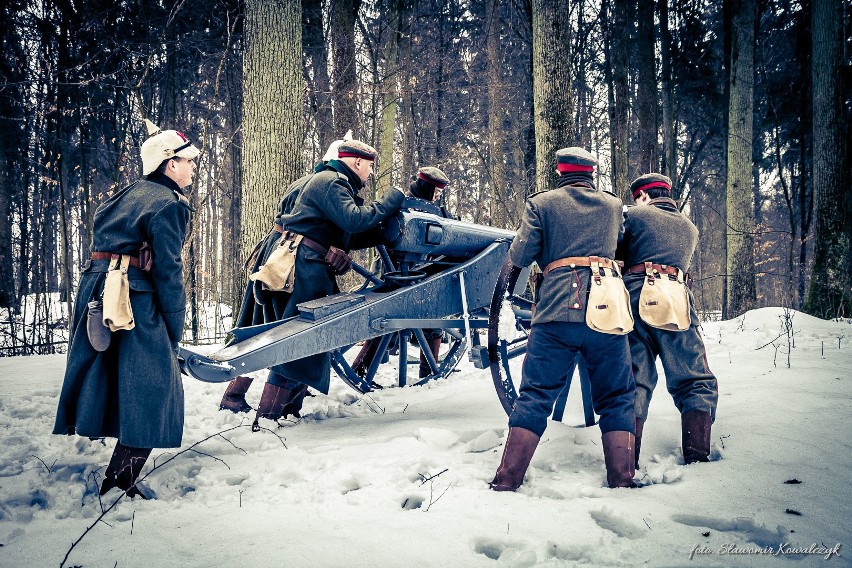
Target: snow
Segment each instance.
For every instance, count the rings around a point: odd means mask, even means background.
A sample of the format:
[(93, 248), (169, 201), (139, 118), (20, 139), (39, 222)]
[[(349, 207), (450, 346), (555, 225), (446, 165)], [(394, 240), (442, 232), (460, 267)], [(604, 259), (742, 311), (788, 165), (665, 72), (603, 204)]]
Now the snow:
[[(852, 324), (822, 320), (777, 308), (763, 308), (733, 320), (703, 324), (709, 362), (720, 383), (720, 399), (710, 464), (682, 465), (679, 417), (663, 384), (658, 386), (643, 438), (639, 489), (607, 489), (598, 427), (584, 428), (579, 390), (573, 388), (563, 424), (551, 422), (518, 493), (494, 493), (486, 487), (499, 462), (508, 423), (488, 374), (465, 361), (450, 378), (421, 387), (387, 388), (362, 397), (334, 378), (331, 394), (308, 399), (300, 423), (260, 421), (268, 430), (250, 432), (251, 417), (216, 411), (224, 386), (185, 379), (186, 419), (183, 450), (201, 441), (190, 451), (156, 449), (143, 474), (157, 500), (122, 499), (116, 489), (99, 501), (94, 478), (104, 472), (113, 443), (51, 435), (65, 355), (1, 358), (0, 367), (0, 567), (60, 566), (72, 543), (84, 535), (64, 565), (94, 567), (176, 566), (197, 567), (246, 565), (297, 566), (668, 566), (822, 566), (826, 561), (817, 547), (841, 547), (828, 566), (849, 566), (852, 466)], [(249, 403), (256, 403), (263, 385), (258, 380), (249, 392)], [(380, 380), (390, 387), (396, 370), (387, 365)], [(810, 554), (790, 552), (793, 546), (812, 550)]]

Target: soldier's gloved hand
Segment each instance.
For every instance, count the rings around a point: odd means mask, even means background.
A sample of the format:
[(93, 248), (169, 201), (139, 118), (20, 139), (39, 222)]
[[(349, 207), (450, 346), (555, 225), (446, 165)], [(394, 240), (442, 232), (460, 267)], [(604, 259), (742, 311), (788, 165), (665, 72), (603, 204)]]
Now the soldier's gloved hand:
[(342, 275), (346, 273), (351, 269), (352, 259), (341, 249), (331, 246), (326, 254), (325, 261), (332, 267), (333, 267), (337, 275)]

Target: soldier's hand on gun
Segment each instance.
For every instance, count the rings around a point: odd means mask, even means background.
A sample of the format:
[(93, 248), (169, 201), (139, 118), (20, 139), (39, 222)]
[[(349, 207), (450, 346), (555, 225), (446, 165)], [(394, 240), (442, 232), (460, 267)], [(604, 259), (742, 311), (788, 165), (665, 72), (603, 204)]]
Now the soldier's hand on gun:
[(352, 259), (342, 250), (331, 245), (326, 255), (325, 260), (331, 267), (333, 267), (337, 275), (342, 275), (346, 273), (351, 269), (352, 263)]

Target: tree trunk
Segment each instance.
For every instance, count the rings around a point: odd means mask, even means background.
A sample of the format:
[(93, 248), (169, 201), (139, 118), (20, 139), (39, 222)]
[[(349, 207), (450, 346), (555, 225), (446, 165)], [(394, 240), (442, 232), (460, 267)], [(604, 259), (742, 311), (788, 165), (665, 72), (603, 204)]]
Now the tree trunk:
[(500, 38), (501, 25), (500, 18), (500, 0), (487, 0), (485, 22), (487, 72), (486, 77), (488, 98), (487, 117), (487, 137), (488, 157), (485, 167), (491, 191), (492, 223), (497, 226), (508, 226), (514, 204), (509, 197), (505, 164), (506, 154), (504, 144), (506, 135), (504, 129), (504, 118), (506, 110), (506, 101), (500, 72), (502, 67), (501, 61)]
[(333, 75), (334, 111), (334, 130), (337, 135), (341, 135), (351, 128), (356, 139), (362, 139), (367, 133), (358, 113), (355, 37), (355, 24), (362, 0), (331, 0), (331, 18), (330, 29), (332, 56), (334, 71)]
[(573, 98), (570, 68), (572, 59), (570, 51), (571, 30), (570, 19), (565, 16), (565, 4), (557, 0), (532, 0), (532, 53), (534, 112), (536, 155), (536, 192), (554, 188), (557, 179), (554, 153), (561, 147), (572, 145), (575, 137), (573, 130)]
[(245, 43), (243, 59), (243, 100), (242, 157), (243, 170), (241, 220), (242, 233), (241, 237), (242, 251), (241, 260), (270, 229), (274, 210), (285, 188), (305, 171), (300, 150), (304, 141), (302, 63), (301, 52), (301, 27), (300, 4), (295, 0), (268, 2), (264, 0), (247, 0), (245, 14)]
[(302, 0), (302, 34), (304, 54), (310, 64), (311, 74), (309, 102), (314, 118), (319, 147), (320, 156), (324, 153), (325, 149), (332, 141), (343, 135), (343, 132), (335, 133), (334, 129), (330, 91), (330, 79), (328, 73), (328, 54), (326, 46), (322, 14), (322, 0)]
[[(673, 45), (669, 22), (668, 0), (659, 0), (659, 6), (661, 38), (661, 81), (662, 123), (663, 147), (661, 172), (673, 180), (677, 180), (677, 142), (675, 132), (675, 88), (672, 73), (672, 59), (671, 55)], [(680, 187), (673, 187), (673, 197), (677, 199), (680, 191)]]
[(641, 174), (659, 171), (659, 155), (657, 142), (658, 134), (657, 90), (655, 50), (654, 21), (654, 2), (640, 0), (638, 4), (637, 57), (637, 115), (639, 127), (639, 165), (637, 174)]
[(378, 138), (378, 148), (379, 152), (378, 169), (376, 177), (376, 192), (378, 196), (393, 185), (395, 176), (394, 159), (394, 139), (398, 108), (397, 84), (400, 77), (398, 56), (399, 50), (399, 36), (400, 18), (398, 0), (387, 0), (386, 13), (387, 28), (383, 36), (384, 79), (379, 84), (382, 102), (381, 113), (381, 120)]
[(414, 130), (413, 103), (414, 74), (412, 68), (412, 40), (414, 29), (414, 2), (410, 0), (401, 0), (399, 18), (400, 24), (400, 33), (398, 57), (400, 73), (399, 81), (400, 91), (399, 119), (401, 134), (400, 146), (401, 162), (401, 177), (403, 189), (407, 186), (409, 177), (414, 173), (414, 156), (416, 145)]
[(629, 114), (629, 51), (628, 47), (630, 35), (629, 18), (629, 0), (613, 0), (611, 20), (606, 17), (606, 11), (610, 5), (610, 0), (604, 0), (602, 8), (602, 20), (605, 26), (605, 73), (607, 81), (609, 105), (612, 172), (611, 176), (613, 192), (625, 201), (629, 196), (628, 118)]
[(726, 277), (728, 294), (726, 318), (735, 317), (756, 306), (754, 239), (754, 202), (752, 190), (752, 178), (753, 102), (755, 5), (754, 0), (733, 0), (732, 12), (727, 155), (726, 207), (727, 215), (727, 262)]
[(815, 244), (813, 269), (805, 309), (808, 313), (823, 318), (848, 317), (852, 312), (852, 292), (850, 288), (850, 241), (852, 237), (849, 191), (850, 174), (848, 133), (846, 121), (843, 43), (843, 3), (836, 0), (813, 0), (812, 8), (813, 132), (813, 173), (815, 196)]

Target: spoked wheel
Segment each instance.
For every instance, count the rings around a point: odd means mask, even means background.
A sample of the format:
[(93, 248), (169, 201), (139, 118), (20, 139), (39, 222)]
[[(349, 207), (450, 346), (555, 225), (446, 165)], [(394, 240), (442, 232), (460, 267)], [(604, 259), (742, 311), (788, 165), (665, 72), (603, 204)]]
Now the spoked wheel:
[[(467, 347), (467, 341), (464, 334), (454, 329), (445, 329), (437, 361), (433, 355), (428, 334), (433, 330), (420, 328), (408, 328), (386, 334), (367, 341), (360, 345), (352, 345), (332, 351), (331, 365), (340, 378), (355, 390), (365, 393), (380, 387), (374, 380), (380, 366), (386, 363), (397, 364), (398, 386), (421, 385), (431, 380), (449, 376), (457, 366)], [(376, 250), (382, 260), (380, 274), (373, 279), (365, 278), (362, 289), (378, 279), (390, 289), (411, 285), (426, 278), (427, 274), (407, 266), (402, 270), (385, 271), (384, 267), (394, 267), (383, 247), (379, 246)], [(421, 352), (425, 357), (431, 373), (423, 377), (419, 377), (420, 357)], [(351, 352), (357, 353), (349, 362), (344, 355)], [(413, 365), (415, 378), (409, 379), (409, 370)], [(409, 347), (415, 347), (414, 352), (409, 354)]]
[[(341, 379), (354, 389), (364, 394), (380, 387), (375, 382), (376, 375), (382, 364), (395, 364), (397, 369), (397, 385), (404, 386), (409, 384), (420, 385), (434, 379), (445, 378), (451, 374), (458, 364), (466, 350), (466, 340), (464, 335), (454, 330), (447, 330), (441, 346), (438, 361), (432, 354), (428, 339), (423, 329), (413, 328), (391, 333), (369, 340), (362, 345), (355, 345), (332, 351), (332, 367)], [(419, 377), (421, 351), (425, 354), (431, 372), (427, 376)], [(346, 359), (345, 355), (351, 352), (357, 353), (351, 363)], [(409, 345), (412, 340), (416, 345)], [(359, 365), (359, 358), (364, 361)], [(413, 347), (413, 353), (408, 350)]]
[(521, 367), (529, 334), (533, 303), (529, 282), (529, 268), (524, 269), (513, 266), (510, 261), (506, 261), (498, 278), (489, 312), (488, 335), (488, 346), (489, 364), (494, 384), (501, 403), (506, 413), (510, 414), (517, 398), (521, 379)]
[[(507, 414), (511, 413), (518, 395), (521, 382), (523, 357), (526, 353), (531, 324), (533, 301), (532, 285), (529, 280), (530, 266), (524, 269), (513, 266), (510, 261), (506, 261), (498, 278), (489, 312), (488, 339), (489, 364), (494, 384), (501, 403)], [(570, 363), (567, 372), (571, 378), (576, 367), (579, 374), (586, 426), (592, 426), (595, 422), (589, 378), (583, 359), (579, 357)], [(557, 421), (562, 421), (571, 382), (570, 377), (555, 403), (552, 418)]]

